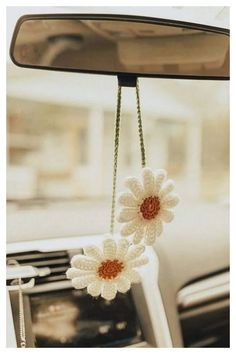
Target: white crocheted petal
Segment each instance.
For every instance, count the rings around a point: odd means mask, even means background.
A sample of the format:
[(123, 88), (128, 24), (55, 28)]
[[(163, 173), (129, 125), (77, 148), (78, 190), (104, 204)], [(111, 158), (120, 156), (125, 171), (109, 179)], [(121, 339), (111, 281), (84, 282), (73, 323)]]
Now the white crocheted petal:
[(86, 256), (93, 258), (96, 260), (101, 261), (103, 258), (103, 256), (101, 251), (98, 247), (94, 246), (88, 246), (84, 247), (84, 252)]
[(159, 198), (161, 198), (161, 199), (167, 195), (168, 193), (172, 192), (175, 186), (175, 184), (173, 180), (170, 179), (166, 181), (162, 186), (159, 193)]
[(124, 192), (123, 194), (122, 192), (118, 198), (118, 202), (122, 205), (126, 206), (127, 207), (136, 207), (137, 205), (137, 201), (135, 197), (134, 197), (132, 193), (128, 192)]
[(128, 236), (134, 233), (139, 225), (139, 221), (138, 218), (135, 218), (135, 219), (131, 221), (124, 225), (122, 229), (121, 230), (121, 235), (124, 236)]
[(156, 220), (156, 237), (159, 237), (163, 231), (163, 223), (161, 219), (160, 218)]
[(159, 169), (159, 171), (158, 169), (156, 173), (155, 184), (155, 192), (158, 193), (159, 193), (159, 191), (162, 185), (166, 178), (167, 174), (167, 172), (163, 169)]
[(117, 290), (122, 293), (123, 293), (127, 292), (130, 288), (131, 284), (129, 279), (126, 277), (122, 276), (121, 275), (117, 281)]
[(161, 204), (162, 208), (166, 209), (174, 207), (179, 203), (179, 199), (180, 200), (178, 195), (174, 193), (170, 194), (169, 194), (163, 198)]
[(139, 257), (145, 250), (145, 246), (143, 245), (134, 245), (136, 246), (132, 246), (128, 252), (125, 258), (125, 259), (127, 262)]
[(87, 290), (88, 294), (90, 294), (90, 295), (95, 297), (100, 295), (101, 294), (101, 290), (102, 282), (100, 280), (96, 280), (92, 282), (88, 285)]
[(172, 221), (174, 217), (174, 213), (170, 210), (164, 209), (162, 211), (161, 209), (160, 216), (161, 220), (162, 220), (167, 223), (171, 222)]
[(103, 248), (104, 258), (109, 259), (114, 259), (116, 255), (116, 248), (117, 250), (116, 242), (112, 239), (107, 239), (103, 241)]
[(155, 220), (153, 221), (152, 221), (147, 224), (145, 238), (145, 242), (147, 245), (151, 245), (155, 242), (156, 238), (157, 230), (157, 224)]
[(133, 244), (137, 244), (140, 243), (140, 242), (144, 236), (144, 228), (140, 226), (136, 231), (133, 237)]
[(76, 255), (72, 257), (71, 262), (72, 267), (75, 267), (82, 270), (96, 270), (97, 267), (99, 263), (96, 260), (88, 259), (87, 256), (81, 255)]
[(92, 282), (96, 280), (96, 275), (94, 274), (90, 275), (86, 275), (81, 277), (75, 278), (72, 279), (72, 285), (77, 289), (82, 289), (86, 287)]
[(137, 283), (141, 281), (141, 277), (139, 273), (135, 270), (134, 269), (130, 269), (128, 270), (124, 273), (124, 277), (127, 277), (131, 283)]
[(128, 262), (129, 269), (130, 268), (132, 268), (139, 267), (148, 263), (148, 258), (147, 256), (144, 256), (137, 258)]
[(68, 279), (72, 279), (76, 277), (92, 274), (94, 274), (94, 271), (82, 271), (76, 268), (70, 268), (66, 271), (66, 275)]
[(116, 257), (118, 259), (123, 259), (125, 256), (128, 250), (129, 246), (129, 242), (125, 239), (119, 239), (117, 246), (117, 250)]
[(143, 176), (143, 183), (145, 195), (151, 195), (155, 193), (155, 176), (150, 168), (144, 168), (142, 172)]
[(125, 181), (125, 186), (130, 189), (133, 194), (138, 200), (142, 199), (142, 198), (144, 194), (144, 190), (142, 185), (139, 180), (135, 177), (128, 177)]
[(113, 282), (105, 281), (102, 286), (101, 295), (104, 299), (109, 300), (111, 300), (115, 298), (117, 291), (117, 285)]
[(74, 277), (78, 277), (80, 272), (81, 271), (76, 268), (69, 268), (66, 272), (66, 277), (69, 279), (73, 279)]
[(132, 220), (136, 217), (137, 217), (138, 214), (137, 209), (133, 208), (125, 208), (121, 210), (117, 218), (117, 221), (121, 223), (127, 222)]

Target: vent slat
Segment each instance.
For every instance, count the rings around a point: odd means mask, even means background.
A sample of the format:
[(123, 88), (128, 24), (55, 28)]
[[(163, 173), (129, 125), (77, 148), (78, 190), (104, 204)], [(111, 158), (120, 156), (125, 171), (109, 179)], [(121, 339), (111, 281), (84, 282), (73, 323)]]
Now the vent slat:
[[(45, 276), (40, 277), (36, 277), (35, 280), (36, 285), (46, 283), (65, 280), (66, 276), (65, 274), (67, 270), (70, 266), (71, 250), (66, 251), (62, 250), (64, 251), (46, 252), (34, 251), (18, 253), (10, 254), (7, 257), (7, 262), (15, 260), (21, 265), (31, 265), (38, 268), (46, 267), (50, 268), (51, 273)], [(83, 251), (79, 250), (76, 250), (78, 253)]]
[(49, 260), (33, 261), (35, 260), (24, 262), (18, 262), (22, 265), (29, 265), (29, 264), (36, 267), (43, 267), (52, 265), (63, 264), (68, 263), (68, 258), (60, 258), (58, 259)]
[(47, 283), (52, 282), (65, 280), (67, 279), (65, 274), (60, 274), (62, 275), (49, 276), (42, 278), (38, 278), (36, 283), (39, 284)]
[(55, 267), (50, 267), (51, 271), (51, 274), (58, 273), (66, 272), (66, 270), (70, 267), (70, 263), (68, 262), (65, 266), (61, 267), (57, 267), (53, 268)]
[(10, 259), (15, 259), (19, 261), (29, 260), (33, 259), (50, 258), (67, 257), (68, 255), (66, 251), (57, 251), (53, 252), (34, 252), (20, 253), (12, 254), (7, 257), (7, 259), (12, 260)]

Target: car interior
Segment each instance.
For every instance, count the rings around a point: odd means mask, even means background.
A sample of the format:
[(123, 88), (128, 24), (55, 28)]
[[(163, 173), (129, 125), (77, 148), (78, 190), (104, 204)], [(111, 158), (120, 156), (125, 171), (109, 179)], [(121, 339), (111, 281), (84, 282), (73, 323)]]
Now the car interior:
[[(48, 348), (100, 348), (226, 348), (230, 347), (229, 328), (230, 291), (229, 263), (229, 28), (220, 22), (223, 15), (228, 19), (228, 9), (224, 7), (211, 7), (218, 24), (209, 26), (205, 19), (184, 21), (158, 16), (158, 6), (151, 16), (131, 14), (113, 7), (112, 13), (101, 11), (90, 12), (78, 7), (63, 12), (49, 6), (44, 13), (26, 6), (19, 15), (16, 8), (9, 8), (7, 15), (14, 25), (11, 31), (7, 64), (7, 230), (6, 281), (7, 347)], [(173, 222), (164, 226), (163, 234), (145, 250), (149, 262), (140, 269), (141, 282), (132, 285), (130, 290), (124, 293), (120, 292), (111, 301), (100, 296), (93, 297), (84, 289), (75, 289), (66, 274), (73, 257), (85, 255), (85, 246), (91, 243), (99, 248), (103, 235), (108, 233), (112, 191), (114, 131), (117, 85), (123, 89), (117, 183), (117, 192), (122, 190), (124, 177), (140, 172), (140, 157), (135, 95), (139, 83), (143, 130), (147, 161), (153, 169), (164, 168), (174, 180), (180, 199)], [(118, 242), (121, 230), (116, 222), (114, 238)]]

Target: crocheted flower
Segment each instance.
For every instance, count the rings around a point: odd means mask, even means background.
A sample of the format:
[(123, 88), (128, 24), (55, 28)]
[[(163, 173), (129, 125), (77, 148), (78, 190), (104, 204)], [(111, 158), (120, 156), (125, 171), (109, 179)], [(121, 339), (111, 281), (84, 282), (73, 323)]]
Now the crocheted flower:
[(120, 195), (119, 199), (119, 203), (124, 206), (121, 210), (117, 218), (118, 222), (125, 224), (121, 230), (121, 235), (126, 236), (133, 235), (133, 243), (138, 244), (144, 237), (144, 242), (148, 245), (153, 244), (158, 236), (163, 232), (163, 222), (169, 223), (174, 219), (174, 212), (168, 209), (174, 207), (179, 203), (179, 198), (176, 193), (172, 193), (174, 187), (174, 183), (171, 179), (166, 180), (166, 171), (159, 169), (155, 173), (149, 168), (143, 168), (142, 175), (143, 179), (142, 184), (136, 177), (131, 177), (127, 178), (125, 183), (126, 187), (130, 189), (130, 192), (125, 192)]
[(82, 289), (87, 287), (87, 291), (90, 295), (95, 296), (101, 295), (105, 300), (111, 300), (115, 298), (117, 291), (124, 293), (130, 289), (131, 283), (138, 283), (141, 279), (139, 273), (134, 268), (144, 265), (148, 262), (148, 258), (145, 256), (141, 256), (145, 249), (144, 245), (129, 246), (129, 242), (125, 239), (121, 239), (117, 242), (112, 239), (107, 239), (103, 241), (102, 250), (95, 246), (89, 246), (84, 248), (84, 255), (77, 255), (72, 257), (71, 262), (72, 268), (68, 269), (66, 274), (68, 279), (72, 279), (72, 285), (77, 289)]

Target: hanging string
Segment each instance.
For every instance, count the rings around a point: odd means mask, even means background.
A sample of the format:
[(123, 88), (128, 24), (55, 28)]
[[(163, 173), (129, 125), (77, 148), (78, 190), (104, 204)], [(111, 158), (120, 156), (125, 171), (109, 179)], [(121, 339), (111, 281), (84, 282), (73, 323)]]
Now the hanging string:
[[(110, 234), (112, 235), (114, 234), (115, 216), (116, 192), (117, 176), (118, 155), (119, 149), (120, 124), (121, 112), (121, 107), (122, 87), (118, 84), (117, 103), (116, 111), (115, 128), (114, 150), (113, 164), (113, 168), (112, 191), (111, 213), (110, 224)], [(141, 161), (142, 167), (145, 167), (146, 163), (145, 151), (144, 142), (142, 122), (140, 102), (139, 85), (137, 78), (136, 89), (136, 103), (137, 107), (138, 127), (139, 138), (141, 154)]]
[(20, 346), (21, 348), (25, 348), (26, 347), (26, 343), (25, 326), (24, 308), (22, 289), (21, 287), (21, 283), (22, 281), (20, 277), (18, 280), (19, 288), (18, 292), (19, 300), (19, 320), (20, 338)]
[(141, 160), (142, 168), (144, 168), (146, 164), (145, 150), (143, 132), (142, 122), (141, 111), (140, 102), (139, 83), (137, 78), (136, 87), (136, 101), (137, 109), (138, 125), (138, 129), (140, 145), (141, 155)]
[(113, 171), (112, 192), (112, 197), (111, 210), (110, 231), (111, 235), (114, 235), (115, 213), (116, 191), (117, 171), (118, 158), (119, 142), (120, 126), (121, 108), (121, 104), (122, 88), (119, 84), (118, 86), (117, 101), (115, 127), (114, 152), (113, 163)]

